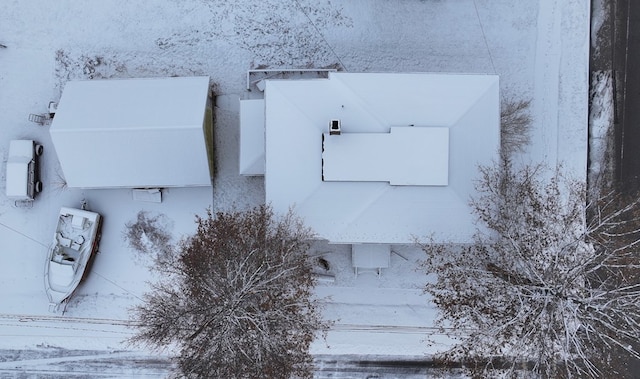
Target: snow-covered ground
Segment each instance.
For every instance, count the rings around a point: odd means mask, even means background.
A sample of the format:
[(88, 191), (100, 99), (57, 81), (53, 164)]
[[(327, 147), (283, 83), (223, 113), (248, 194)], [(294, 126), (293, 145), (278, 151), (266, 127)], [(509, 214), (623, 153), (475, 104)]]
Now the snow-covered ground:
[[(107, 351), (133, 349), (122, 342), (133, 332), (126, 327), (127, 309), (139, 301), (154, 273), (148, 269), (150, 260), (128, 248), (123, 238), (124, 227), (141, 209), (167, 216), (175, 240), (194, 230), (194, 216), (211, 206), (216, 210), (247, 207), (265, 202), (263, 180), (238, 176), (238, 99), (253, 96), (246, 91), (246, 71), (253, 68), (304, 68), (335, 67), (352, 72), (454, 72), (499, 74), (503, 96), (518, 100), (532, 100), (532, 143), (519, 160), (545, 161), (552, 165), (560, 162), (578, 178), (586, 179), (589, 27), (589, 2), (578, 0), (460, 0), (452, 1), (430, 0), (278, 0), (248, 1), (226, 0), (165, 0), (152, 2), (117, 0), (94, 2), (5, 0), (0, 17), (0, 60), (0, 200), (0, 252), (4, 262), (0, 267), (0, 349), (31, 349), (41, 346)], [(160, 204), (133, 202), (130, 190), (80, 190), (66, 188), (47, 128), (28, 122), (29, 113), (45, 113), (48, 102), (58, 100), (66, 80), (82, 78), (115, 78), (169, 76), (176, 75), (210, 75), (219, 96), (216, 111), (216, 146), (217, 172), (213, 188), (167, 189)], [(317, 246), (316, 252), (328, 259), (335, 282), (320, 282), (317, 295), (327, 297), (326, 317), (338, 320), (327, 341), (313, 344), (314, 354), (378, 354), (419, 356), (439, 348), (422, 342), (432, 332), (433, 309), (418, 289), (427, 277), (417, 269), (421, 252), (409, 246), (394, 246), (390, 267), (379, 279), (372, 275), (353, 276), (348, 249), (340, 246)], [(92, 272), (69, 305), (65, 322), (49, 314), (43, 282), (44, 259), (60, 206), (79, 206), (82, 199), (88, 200), (90, 208), (104, 215), (103, 238)], [(4, 196), (4, 165), (10, 139), (31, 138), (45, 144), (42, 175), (45, 189), (30, 209), (16, 208)]]

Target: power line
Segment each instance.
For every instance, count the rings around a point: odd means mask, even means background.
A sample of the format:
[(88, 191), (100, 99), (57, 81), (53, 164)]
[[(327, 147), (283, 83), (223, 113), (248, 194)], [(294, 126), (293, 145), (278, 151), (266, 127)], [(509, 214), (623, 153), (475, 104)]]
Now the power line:
[(47, 245), (37, 240), (30, 236), (23, 233), (18, 230), (11, 227), (1, 222), (0, 221), (0, 225), (11, 231), (28, 239), (46, 248), (48, 247)]
[[(24, 233), (1, 222), (0, 221), (0, 225), (11, 231), (32, 241), (45, 248), (49, 248), (47, 245)], [(139, 296), (109, 279), (103, 275), (99, 273), (94, 270), (91, 270), (92, 273), (98, 276), (117, 287), (139, 300), (143, 300)]]
[(479, 16), (478, 8), (476, 2), (476, 0), (473, 1), (476, 15), (478, 20), (481, 31), (485, 45), (486, 49), (488, 53), (493, 71), (494, 75), (495, 74), (497, 73), (495, 67), (491, 52), (489, 48), (487, 40), (482, 23)]
[(315, 24), (300, 3), (299, 0), (295, 0), (296, 3), (298, 7), (316, 31), (320, 37), (325, 43), (331, 51), (338, 61), (343, 69), (347, 72), (348, 70), (329, 42), (326, 39), (323, 34)]

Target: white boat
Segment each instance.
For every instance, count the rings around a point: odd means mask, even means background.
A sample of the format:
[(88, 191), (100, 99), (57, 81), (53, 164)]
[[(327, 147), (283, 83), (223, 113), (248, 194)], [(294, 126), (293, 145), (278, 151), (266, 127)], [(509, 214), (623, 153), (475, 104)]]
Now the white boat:
[(82, 209), (77, 209), (62, 207), (60, 212), (53, 243), (48, 252), (44, 273), (45, 287), (49, 300), (49, 311), (56, 312), (62, 308), (63, 313), (69, 299), (83, 278), (94, 254), (97, 250), (100, 237), (101, 219), (100, 214)]

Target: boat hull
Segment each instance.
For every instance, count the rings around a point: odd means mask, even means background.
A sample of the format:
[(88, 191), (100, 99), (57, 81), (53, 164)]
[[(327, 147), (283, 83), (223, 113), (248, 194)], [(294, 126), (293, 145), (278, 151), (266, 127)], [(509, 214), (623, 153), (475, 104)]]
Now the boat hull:
[(58, 222), (52, 243), (49, 249), (45, 263), (44, 274), (45, 289), (49, 299), (49, 307), (51, 311), (58, 311), (62, 305), (66, 304), (80, 283), (85, 277), (98, 248), (102, 219), (100, 214), (85, 210), (63, 207), (60, 212)]

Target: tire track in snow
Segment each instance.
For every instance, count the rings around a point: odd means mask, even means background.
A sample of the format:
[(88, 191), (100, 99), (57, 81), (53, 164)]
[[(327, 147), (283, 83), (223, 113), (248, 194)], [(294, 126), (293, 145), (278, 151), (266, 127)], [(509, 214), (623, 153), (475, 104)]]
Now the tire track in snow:
[(560, 9), (558, 0), (539, 0), (538, 4), (536, 48), (534, 69), (535, 83), (534, 96), (535, 102), (533, 114), (541, 116), (534, 121), (532, 137), (532, 143), (538, 145), (537, 149), (533, 148), (531, 152), (534, 161), (544, 161), (554, 167), (558, 160), (558, 114), (561, 49), (561, 17), (562, 13)]
[(121, 342), (133, 336), (132, 323), (127, 320), (54, 316), (21, 314), (0, 314), (0, 339), (20, 338), (25, 341), (29, 340), (33, 343), (43, 343), (57, 345), (61, 340), (78, 342), (82, 345), (98, 340), (103, 341)]
[(440, 335), (449, 335), (456, 334), (462, 335), (471, 331), (469, 330), (464, 330), (449, 328), (444, 328), (428, 326), (411, 326), (389, 325), (375, 325), (353, 324), (341, 324), (335, 323), (330, 329), (330, 331), (353, 332), (393, 333), (396, 334), (417, 334)]
[(77, 317), (40, 315), (18, 314), (8, 314), (0, 314), (0, 321), (4, 320), (8, 320), (24, 322), (44, 321), (62, 323), (75, 323), (98, 324), (118, 325), (127, 326), (132, 326), (133, 324), (128, 320), (101, 318)]
[(148, 355), (144, 355), (136, 352), (114, 352), (114, 353), (79, 355), (75, 355), (51, 358), (39, 358), (14, 361), (0, 362), (0, 370), (7, 369), (19, 369), (23, 366), (29, 365), (33, 366), (38, 365), (59, 364), (68, 362), (91, 361), (106, 359), (122, 360), (124, 358), (148, 358)]
[(166, 376), (172, 366), (171, 361), (165, 356), (155, 356), (142, 352), (130, 351), (82, 350), (84, 351), (64, 350), (59, 351), (54, 349), (56, 354), (68, 354), (51, 356), (51, 351), (36, 349), (18, 352), (17, 356), (25, 359), (15, 359), (17, 351), (9, 350), (4, 358), (13, 359), (9, 361), (0, 362), (0, 377), (28, 377), (67, 378), (82, 377), (80, 378), (123, 377), (129, 378), (148, 377), (158, 378)]

